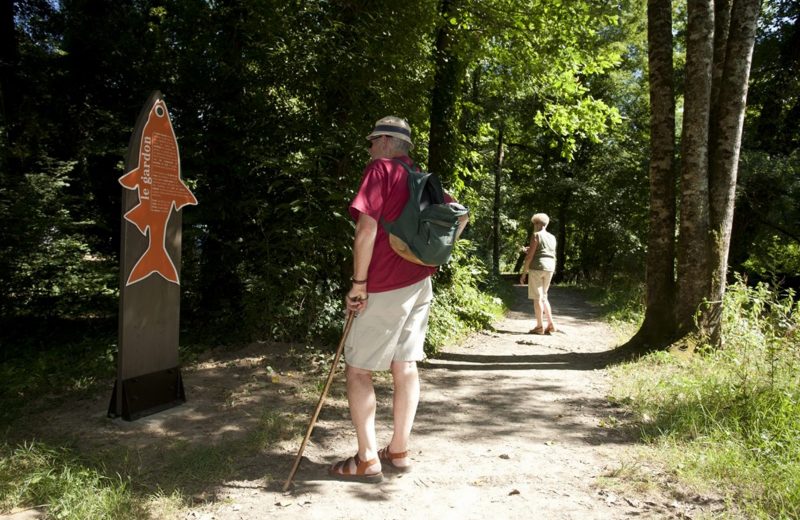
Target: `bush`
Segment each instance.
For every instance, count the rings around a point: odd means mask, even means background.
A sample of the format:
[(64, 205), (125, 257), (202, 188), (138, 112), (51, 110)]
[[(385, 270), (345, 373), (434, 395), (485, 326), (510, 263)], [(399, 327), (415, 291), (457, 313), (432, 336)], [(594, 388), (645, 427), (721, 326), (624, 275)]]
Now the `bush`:
[(470, 332), (487, 328), (499, 316), (504, 312), (505, 306), (501, 298), (489, 293), (502, 293), (503, 284), (498, 280), (485, 281), (489, 279), (488, 270), (475, 256), (468, 256), (468, 252), (473, 246), (468, 240), (460, 240), (453, 256), (453, 261), (440, 269), (434, 280), (434, 290), (435, 296), (431, 311), (425, 349), (426, 355), (435, 356), (443, 346), (464, 336)]

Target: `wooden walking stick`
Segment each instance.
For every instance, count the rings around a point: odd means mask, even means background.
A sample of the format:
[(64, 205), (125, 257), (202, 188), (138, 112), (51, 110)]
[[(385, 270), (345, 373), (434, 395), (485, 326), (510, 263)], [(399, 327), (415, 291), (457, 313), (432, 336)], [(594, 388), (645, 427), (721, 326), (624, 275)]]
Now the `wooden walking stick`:
[(283, 487), (284, 492), (288, 490), (299, 466), (303, 452), (310, 437), (323, 404), (325, 398), (332, 382), (336, 368), (355, 315), (354, 311), (348, 311), (343, 334), (335, 355), (327, 380), (310, 422), (305, 436), (300, 447), (289, 475)]

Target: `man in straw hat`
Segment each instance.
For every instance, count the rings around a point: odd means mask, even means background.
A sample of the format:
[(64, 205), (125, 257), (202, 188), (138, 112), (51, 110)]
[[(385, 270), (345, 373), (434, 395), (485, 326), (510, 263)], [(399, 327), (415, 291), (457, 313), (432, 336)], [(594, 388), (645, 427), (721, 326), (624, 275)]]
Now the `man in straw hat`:
[[(400, 162), (413, 166), (408, 154), (413, 147), (410, 125), (403, 119), (389, 116), (378, 120), (368, 137), (371, 160), (365, 168), (359, 190), (349, 208), (356, 225), (353, 254), (354, 269), (351, 288), (346, 297), (347, 308), (357, 314), (345, 343), (347, 391), (351, 417), (356, 430), (358, 450), (355, 455), (338, 462), (329, 468), (329, 474), (339, 479), (369, 482), (381, 482), (384, 471), (404, 472), (410, 470), (409, 440), (420, 394), (420, 385), (416, 362), (424, 358), (423, 348), (432, 296), (431, 276), (437, 268), (417, 264), (404, 259), (392, 250), (387, 233), (379, 223), (383, 219), (393, 221), (398, 217), (409, 198), (407, 172)], [(371, 372), (391, 370), (394, 388), (393, 403), (393, 434), (389, 443), (379, 450), (375, 428), (376, 399)], [(466, 226), (467, 220), (464, 216), (458, 232)]]

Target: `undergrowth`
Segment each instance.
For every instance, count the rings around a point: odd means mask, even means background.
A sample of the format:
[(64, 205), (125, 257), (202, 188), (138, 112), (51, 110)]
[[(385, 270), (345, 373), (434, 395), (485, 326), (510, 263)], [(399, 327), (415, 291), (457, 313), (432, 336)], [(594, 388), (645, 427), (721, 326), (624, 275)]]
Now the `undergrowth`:
[[(463, 262), (456, 261), (441, 268), (434, 278), (434, 291), (435, 295), (431, 310), (425, 348), (426, 355), (435, 356), (444, 345), (455, 342), (471, 332), (488, 328), (506, 309), (504, 301), (510, 301), (511, 291), (508, 285), (500, 280), (490, 277), (485, 266), (477, 259), (471, 257)], [(462, 240), (454, 252), (454, 259), (460, 258), (471, 245), (468, 241)]]
[(142, 505), (130, 491), (129, 482), (118, 476), (109, 477), (83, 463), (66, 449), (49, 447), (43, 444), (31, 443), (13, 449), (6, 445), (0, 445), (0, 513), (8, 512), (22, 504), (44, 507), (49, 518), (84, 520), (88, 518), (97, 519), (146, 518), (146, 513)]
[(791, 293), (779, 295), (764, 283), (752, 288), (739, 281), (728, 288), (724, 301), (722, 350), (703, 347), (692, 356), (676, 356), (666, 352), (658, 352), (614, 369), (615, 381), (612, 398), (635, 411), (644, 438), (655, 446), (673, 472), (685, 482), (707, 482), (727, 495), (726, 499), (752, 518), (800, 518), (800, 365), (800, 305)]

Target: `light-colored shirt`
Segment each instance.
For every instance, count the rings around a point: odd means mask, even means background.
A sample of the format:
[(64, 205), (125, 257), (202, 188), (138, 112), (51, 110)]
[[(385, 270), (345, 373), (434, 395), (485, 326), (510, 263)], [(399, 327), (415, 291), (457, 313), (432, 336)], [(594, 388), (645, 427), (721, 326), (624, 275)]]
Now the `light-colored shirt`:
[(556, 240), (555, 236), (545, 230), (542, 230), (536, 233), (538, 240), (538, 244), (529, 269), (535, 270), (548, 271), (555, 271), (556, 265)]

